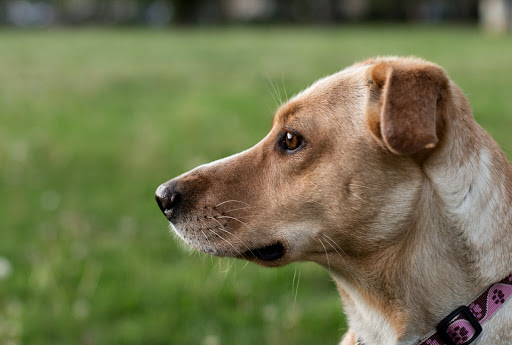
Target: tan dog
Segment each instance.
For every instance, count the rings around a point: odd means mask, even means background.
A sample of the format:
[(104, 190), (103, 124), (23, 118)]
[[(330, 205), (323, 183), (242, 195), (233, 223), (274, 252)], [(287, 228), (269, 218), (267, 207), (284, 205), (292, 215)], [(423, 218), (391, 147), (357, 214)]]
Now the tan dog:
[[(270, 133), (259, 143), (247, 151), (197, 168), (161, 185), (156, 192), (157, 201), (178, 236), (197, 250), (214, 255), (247, 259), (265, 266), (280, 266), (296, 261), (314, 261), (328, 268), (338, 285), (351, 329), (342, 341), (343, 345), (355, 344), (357, 340), (367, 345), (416, 344), (456, 307), (468, 304), (486, 288), (512, 272), (512, 168), (505, 155), (487, 133), (474, 121), (467, 99), (440, 67), (420, 59), (388, 57), (367, 60), (319, 81), (284, 104), (276, 113)], [(483, 332), (473, 344), (512, 344), (512, 302), (508, 301), (483, 327)]]

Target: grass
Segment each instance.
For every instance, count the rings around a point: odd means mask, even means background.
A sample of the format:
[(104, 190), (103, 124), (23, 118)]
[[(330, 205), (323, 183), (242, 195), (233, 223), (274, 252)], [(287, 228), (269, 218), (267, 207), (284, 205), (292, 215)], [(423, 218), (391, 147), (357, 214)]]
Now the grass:
[[(487, 37), (472, 28), (363, 27), (330, 29), (235, 29), (171, 31), (113, 30), (0, 31), (0, 249), (0, 266), (12, 268), (0, 277), (0, 344), (228, 344), (336, 344), (345, 328), (336, 288), (325, 271), (314, 264), (301, 263), (278, 269), (266, 269), (236, 261), (215, 259), (187, 252), (168, 233), (166, 222), (153, 200), (154, 190), (160, 183), (200, 164), (250, 147), (267, 133), (276, 105), (269, 79), (280, 89), (281, 98), (299, 91), (316, 79), (366, 57), (377, 55), (418, 55), (441, 64), (469, 96), (477, 119), (511, 155), (512, 151), (512, 103), (510, 99), (510, 77), (512, 70), (512, 37)], [(292, 287), (295, 272), (302, 272), (298, 288)]]

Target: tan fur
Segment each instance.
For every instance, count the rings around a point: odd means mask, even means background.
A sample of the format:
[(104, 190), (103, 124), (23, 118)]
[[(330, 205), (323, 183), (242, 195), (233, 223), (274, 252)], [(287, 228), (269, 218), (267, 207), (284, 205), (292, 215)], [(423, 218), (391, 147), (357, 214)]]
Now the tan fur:
[[(420, 59), (387, 57), (366, 60), (319, 81), (284, 104), (276, 113), (270, 133), (254, 147), (237, 155), (199, 167), (161, 186), (156, 197), (164, 200), (172, 190), (181, 196), (180, 204), (167, 214), (177, 234), (194, 248), (214, 255), (244, 258), (266, 266), (280, 266), (296, 261), (314, 261), (328, 268), (338, 285), (351, 328), (341, 344), (353, 345), (360, 336), (366, 344), (413, 344), (434, 328), (441, 319), (458, 306), (467, 304), (483, 290), (512, 271), (512, 244), (508, 243), (512, 232), (512, 169), (506, 157), (489, 135), (474, 121), (467, 99), (440, 67)], [(509, 302), (484, 328), (484, 333), (475, 344), (510, 344), (511, 338), (512, 309)], [(304, 145), (295, 152), (289, 153), (278, 150), (284, 131), (296, 133), (303, 137)], [(254, 256), (252, 251), (280, 242), (286, 251), (277, 260), (265, 261)]]
[[(443, 122), (443, 101), (447, 98), (446, 91), (448, 80), (440, 68), (432, 64), (414, 62), (409, 64), (402, 61), (389, 62), (382, 62), (374, 66), (371, 70), (371, 84), (376, 86), (370, 88), (367, 112), (367, 119), (370, 129), (378, 139), (383, 140), (388, 148), (393, 152), (399, 154), (413, 154), (425, 149), (433, 149), (438, 141), (438, 132)], [(402, 97), (405, 93), (408, 97)]]
[(347, 333), (342, 340), (340, 344), (341, 345), (357, 345), (357, 340), (356, 336), (353, 331), (348, 331)]

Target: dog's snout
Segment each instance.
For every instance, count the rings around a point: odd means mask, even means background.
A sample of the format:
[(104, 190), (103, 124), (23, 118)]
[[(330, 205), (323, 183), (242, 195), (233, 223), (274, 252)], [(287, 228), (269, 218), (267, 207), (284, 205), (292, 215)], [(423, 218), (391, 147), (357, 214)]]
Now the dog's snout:
[(158, 187), (155, 193), (155, 198), (159, 207), (164, 214), (169, 217), (172, 210), (176, 207), (179, 202), (181, 198), (180, 194), (176, 189), (176, 182), (170, 181), (163, 184)]

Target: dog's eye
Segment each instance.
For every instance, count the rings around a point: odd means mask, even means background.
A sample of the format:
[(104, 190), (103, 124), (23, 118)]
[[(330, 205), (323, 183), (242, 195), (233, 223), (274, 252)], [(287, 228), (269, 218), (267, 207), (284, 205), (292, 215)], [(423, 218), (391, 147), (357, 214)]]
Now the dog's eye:
[(286, 133), (285, 141), (287, 149), (290, 150), (295, 150), (299, 145), (299, 137), (291, 133)]
[(281, 133), (276, 144), (276, 148), (279, 152), (284, 153), (293, 153), (300, 150), (305, 144), (305, 142), (300, 134), (294, 133), (292, 130), (284, 129)]
[(298, 135), (288, 132), (285, 135), (284, 141), (285, 147), (288, 151), (293, 151), (300, 147), (302, 140)]

